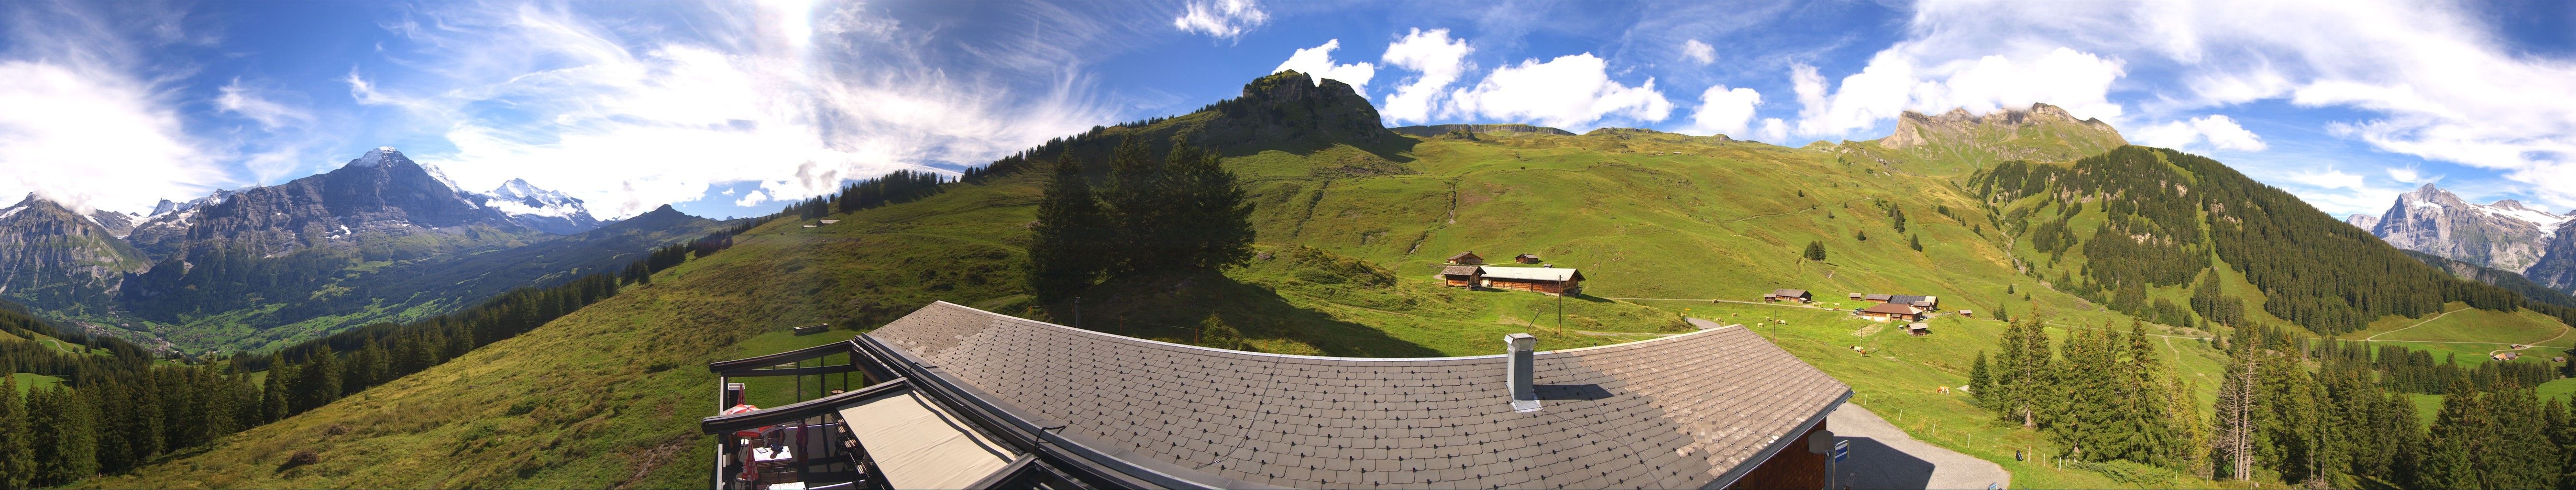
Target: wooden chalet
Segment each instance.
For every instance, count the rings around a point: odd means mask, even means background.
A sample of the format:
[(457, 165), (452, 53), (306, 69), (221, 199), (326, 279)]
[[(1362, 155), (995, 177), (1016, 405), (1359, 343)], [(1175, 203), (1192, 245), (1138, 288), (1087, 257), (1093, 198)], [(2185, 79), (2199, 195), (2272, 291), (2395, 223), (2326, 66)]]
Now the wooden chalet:
[(1471, 251), (1467, 251), (1452, 256), (1445, 260), (1449, 264), (1466, 265), (1480, 265), (1484, 264), (1484, 260), (1478, 255)]
[(1856, 314), (1866, 319), (1883, 322), (1892, 321), (1905, 321), (1909, 322), (1920, 321), (1924, 319), (1924, 309), (1915, 306), (1893, 303), (1882, 303), (1873, 306), (1856, 310)]
[(1482, 268), (1477, 266), (1455, 265), (1443, 266), (1440, 274), (1446, 286), (1451, 287), (1457, 287), (1473, 289), (1479, 286), (1483, 278)]
[(1545, 267), (1482, 267), (1483, 286), (1488, 288), (1537, 292), (1555, 295), (1580, 294), (1580, 283), (1584, 278), (1576, 269)]
[(1914, 322), (1906, 325), (1905, 327), (1909, 335), (1914, 336), (1922, 336), (1929, 335), (1931, 332), (1928, 327), (1928, 323), (1922, 322)]
[(1867, 294), (1853, 293), (1855, 299), (1879, 303), (1890, 303), (1913, 306), (1929, 310), (1938, 310), (1937, 296), (1885, 294)]
[(1812, 303), (1813, 301), (1811, 293), (1805, 290), (1795, 289), (1775, 289), (1774, 291), (1764, 294), (1763, 299), (1767, 302), (1794, 301), (1802, 303)]
[(1525, 253), (1517, 255), (1513, 258), (1515, 262), (1526, 264), (1537, 264), (1543, 261), (1538, 255)]
[(2491, 358), (2498, 361), (2510, 361), (2518, 359), (2521, 355), (2517, 352), (2503, 352), (2491, 355)]

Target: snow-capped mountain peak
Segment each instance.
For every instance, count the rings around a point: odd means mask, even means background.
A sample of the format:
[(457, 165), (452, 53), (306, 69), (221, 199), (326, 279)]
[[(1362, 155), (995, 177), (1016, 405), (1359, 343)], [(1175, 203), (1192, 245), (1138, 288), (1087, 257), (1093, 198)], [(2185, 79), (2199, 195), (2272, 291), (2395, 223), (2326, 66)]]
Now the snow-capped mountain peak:
[(583, 201), (560, 192), (536, 187), (522, 179), (513, 179), (484, 194), (484, 205), (506, 215), (519, 224), (543, 231), (560, 234), (576, 233), (596, 227), (602, 224), (587, 212)]
[(388, 165), (396, 161), (407, 161), (396, 148), (389, 146), (382, 146), (372, 150), (349, 162), (346, 166), (351, 167), (380, 167)]
[(2428, 183), (2415, 190), (2401, 194), (2385, 214), (2374, 220), (2351, 218), (2346, 221), (2359, 225), (2365, 221), (2374, 221), (2367, 228), (2391, 245), (2499, 269), (2520, 272), (2540, 262), (2553, 232), (2570, 221), (2572, 217), (2531, 209), (2516, 200), (2506, 199), (2483, 205), (2470, 203), (2447, 191)]

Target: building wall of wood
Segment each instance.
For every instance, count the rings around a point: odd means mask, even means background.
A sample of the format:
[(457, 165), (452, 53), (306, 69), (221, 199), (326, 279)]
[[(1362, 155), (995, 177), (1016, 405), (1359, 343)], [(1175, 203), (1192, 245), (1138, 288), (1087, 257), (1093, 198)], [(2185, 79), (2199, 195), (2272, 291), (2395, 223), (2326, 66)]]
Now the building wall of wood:
[(1728, 488), (1735, 489), (1821, 489), (1826, 488), (1830, 455), (1809, 452), (1805, 439), (1820, 431), (1827, 430), (1827, 422), (1819, 421), (1816, 426), (1798, 437), (1793, 444), (1768, 459)]
[(1470, 288), (1475, 287), (1478, 279), (1470, 276), (1452, 275), (1444, 275), (1443, 277), (1447, 286), (1454, 287), (1465, 287)]
[(1553, 281), (1529, 281), (1509, 279), (1487, 278), (1487, 287), (1497, 289), (1527, 291), (1555, 294), (1560, 294), (1569, 289), (1580, 291), (1579, 281), (1566, 281), (1561, 283)]

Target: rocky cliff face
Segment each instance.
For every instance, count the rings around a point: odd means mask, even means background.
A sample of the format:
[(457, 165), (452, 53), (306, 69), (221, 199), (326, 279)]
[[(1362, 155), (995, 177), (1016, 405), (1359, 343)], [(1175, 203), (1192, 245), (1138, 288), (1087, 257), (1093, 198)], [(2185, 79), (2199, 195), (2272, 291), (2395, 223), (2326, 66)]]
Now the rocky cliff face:
[(162, 261), (210, 248), (231, 248), (260, 256), (272, 256), (303, 249), (336, 246), (369, 246), (371, 259), (401, 259), (513, 238), (534, 231), (513, 222), (506, 213), (481, 205), (482, 196), (461, 191), (433, 169), (412, 161), (391, 147), (378, 148), (336, 170), (274, 186), (227, 191), (154, 216), (128, 237), (135, 247)]
[(2569, 218), (2526, 208), (2517, 201), (2505, 200), (2486, 205), (2467, 203), (2451, 193), (2427, 183), (2418, 189), (2401, 195), (2393, 206), (2377, 220), (2371, 232), (2393, 246), (2507, 271), (2526, 272), (2541, 261), (2552, 237)]
[(1383, 126), (1379, 115), (1370, 102), (1345, 83), (1328, 79), (1316, 81), (1308, 75), (1294, 71), (1283, 71), (1246, 84), (1240, 97), (1209, 106), (1217, 115), (1191, 136), (1196, 144), (1221, 150), (1251, 146), (1297, 150), (1343, 144), (1365, 147), (1405, 139)]
[(2576, 224), (2560, 226), (2544, 246), (2542, 257), (2522, 273), (2530, 280), (2562, 292), (2576, 294)]
[(2357, 213), (2348, 216), (2345, 221), (2349, 224), (2364, 230), (2372, 230), (2379, 224), (2379, 217), (2371, 215)]
[(2128, 144), (2117, 130), (2097, 119), (2078, 119), (2061, 108), (2046, 104), (2034, 104), (2027, 110), (2003, 110), (1975, 116), (1962, 109), (1955, 109), (1936, 117), (1910, 111), (1902, 113), (1893, 134), (1879, 141), (1880, 145), (1897, 150), (1927, 150), (1948, 149), (1990, 154), (1993, 158), (2050, 161), (2074, 159), (2099, 153)]
[(85, 215), (31, 194), (16, 204), (0, 210), (0, 296), (43, 309), (103, 309), (112, 302), (110, 292), (125, 273), (139, 271), (145, 264), (139, 253), (117, 238), (114, 232), (94, 217)]

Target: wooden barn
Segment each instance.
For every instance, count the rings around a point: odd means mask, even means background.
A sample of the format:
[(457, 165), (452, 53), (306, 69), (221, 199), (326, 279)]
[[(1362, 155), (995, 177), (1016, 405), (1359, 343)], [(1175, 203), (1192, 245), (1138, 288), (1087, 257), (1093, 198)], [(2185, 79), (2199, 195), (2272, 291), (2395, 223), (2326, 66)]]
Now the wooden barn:
[(1519, 263), (1528, 264), (1539, 264), (1542, 260), (1538, 255), (1525, 253), (1514, 256), (1514, 261)]
[(1883, 322), (1892, 321), (1906, 321), (1911, 322), (1924, 320), (1923, 309), (1914, 306), (1894, 303), (1883, 303), (1858, 310), (1856, 314), (1866, 319)]
[(2492, 354), (2491, 358), (2498, 361), (2510, 361), (2518, 359), (2521, 355), (2517, 352), (2504, 352), (2500, 353)]
[(1528, 291), (1559, 295), (1580, 294), (1580, 283), (1584, 278), (1576, 269), (1544, 267), (1482, 267), (1483, 286), (1496, 289)]
[(1461, 265), (1443, 266), (1440, 274), (1446, 287), (1477, 288), (1483, 279), (1482, 267)]
[(1801, 303), (1813, 303), (1812, 294), (1806, 290), (1794, 289), (1775, 289), (1774, 291), (1764, 294), (1763, 299), (1767, 302), (1794, 301)]
[(1484, 260), (1478, 255), (1471, 251), (1467, 251), (1452, 256), (1445, 260), (1449, 264), (1466, 265), (1480, 265), (1484, 264)]
[(1928, 327), (1928, 323), (1920, 322), (1908, 323), (1905, 327), (1908, 333), (1912, 336), (1922, 336), (1929, 335), (1931, 332)]

